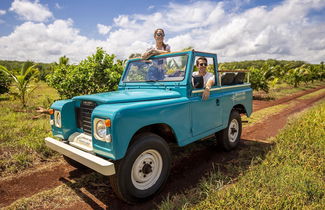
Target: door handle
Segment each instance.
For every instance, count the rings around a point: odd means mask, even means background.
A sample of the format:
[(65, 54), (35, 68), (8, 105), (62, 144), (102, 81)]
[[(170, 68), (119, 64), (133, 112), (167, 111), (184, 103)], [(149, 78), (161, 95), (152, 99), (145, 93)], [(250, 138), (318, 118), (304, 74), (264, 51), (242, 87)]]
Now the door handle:
[(216, 106), (219, 106), (220, 104), (220, 103), (219, 99), (216, 99)]

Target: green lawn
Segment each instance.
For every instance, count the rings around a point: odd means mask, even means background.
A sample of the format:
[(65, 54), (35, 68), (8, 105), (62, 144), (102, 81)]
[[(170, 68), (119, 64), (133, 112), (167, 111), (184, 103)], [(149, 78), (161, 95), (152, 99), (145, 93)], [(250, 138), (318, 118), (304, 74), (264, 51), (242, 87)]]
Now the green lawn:
[(211, 171), (210, 175), (202, 180), (198, 186), (181, 194), (169, 197), (160, 205), (160, 209), (324, 209), (325, 203), (325, 128), (325, 100), (323, 102), (290, 121), (284, 130), (272, 140), (274, 144), (264, 158), (264, 154), (258, 155), (252, 160), (251, 165), (248, 170), (238, 166), (234, 174), (239, 174), (238, 180), (234, 180), (228, 175), (224, 174), (216, 169)]
[(40, 114), (36, 112), (36, 108), (40, 106), (47, 108), (54, 100), (59, 98), (57, 93), (54, 89), (49, 87), (44, 83), (37, 83), (38, 87), (32, 94), (30, 98), (27, 110), (22, 110), (18, 100), (15, 100), (11, 95), (1, 95), (0, 100), (0, 177), (17, 172), (23, 169), (52, 157), (55, 153), (45, 147), (44, 141), (44, 137), (51, 135), (49, 121), (49, 116)]

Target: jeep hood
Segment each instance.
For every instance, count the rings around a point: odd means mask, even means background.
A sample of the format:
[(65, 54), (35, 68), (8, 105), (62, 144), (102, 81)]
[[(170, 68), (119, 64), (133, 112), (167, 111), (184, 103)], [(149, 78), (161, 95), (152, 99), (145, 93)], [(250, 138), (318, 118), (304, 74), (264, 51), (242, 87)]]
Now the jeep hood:
[(71, 99), (76, 100), (81, 100), (94, 101), (103, 104), (119, 103), (140, 101), (153, 100), (163, 99), (176, 98), (181, 97), (181, 94), (178, 92), (169, 90), (161, 89), (132, 89), (128, 90), (122, 90), (110, 92), (101, 93), (89, 95), (77, 96)]

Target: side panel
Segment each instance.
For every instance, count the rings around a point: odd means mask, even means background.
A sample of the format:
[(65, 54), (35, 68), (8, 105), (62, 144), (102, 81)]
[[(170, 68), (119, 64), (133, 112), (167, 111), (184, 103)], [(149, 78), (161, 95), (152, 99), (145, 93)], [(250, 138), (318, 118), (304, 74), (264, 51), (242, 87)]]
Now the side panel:
[(152, 124), (163, 123), (169, 125), (173, 130), (180, 145), (182, 144), (181, 142), (186, 140), (191, 137), (191, 130), (189, 108), (189, 100), (186, 98), (179, 98), (177, 99), (173, 99), (152, 101), (148, 101), (133, 103), (102, 105), (96, 108), (93, 113), (93, 117), (107, 117), (111, 118), (112, 124), (110, 129), (112, 136), (112, 143), (108, 143), (100, 142), (95, 140), (93, 144), (96, 153), (100, 153), (102, 155), (116, 159), (120, 159), (124, 157), (129, 144), (133, 136), (139, 129)]

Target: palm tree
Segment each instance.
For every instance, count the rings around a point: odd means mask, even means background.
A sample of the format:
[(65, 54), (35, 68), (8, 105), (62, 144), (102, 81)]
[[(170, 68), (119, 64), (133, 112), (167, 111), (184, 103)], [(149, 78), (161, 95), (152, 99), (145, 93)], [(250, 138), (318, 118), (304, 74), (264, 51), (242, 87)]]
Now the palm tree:
[(30, 83), (34, 80), (38, 78), (39, 72), (37, 68), (30, 62), (27, 62), (21, 69), (19, 73), (14, 73), (10, 71), (5, 67), (1, 65), (0, 66), (0, 71), (1, 71), (7, 74), (13, 79), (14, 85), (17, 91), (17, 92), (13, 94), (16, 95), (19, 99), (24, 109), (26, 106), (28, 94), (29, 95), (35, 88), (30, 87)]
[(69, 61), (69, 58), (64, 55), (65, 56), (60, 57), (59, 60), (59, 65), (68, 65)]

